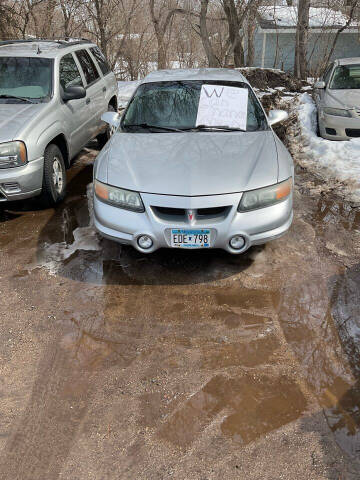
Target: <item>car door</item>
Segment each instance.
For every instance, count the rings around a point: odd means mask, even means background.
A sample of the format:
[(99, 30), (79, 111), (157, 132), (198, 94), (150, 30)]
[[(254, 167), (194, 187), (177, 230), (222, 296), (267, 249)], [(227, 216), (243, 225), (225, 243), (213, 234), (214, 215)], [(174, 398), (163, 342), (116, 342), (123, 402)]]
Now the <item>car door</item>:
[(117, 85), (116, 78), (110, 67), (108, 62), (105, 56), (100, 49), (96, 46), (94, 46), (89, 49), (97, 64), (103, 76), (103, 80), (105, 85), (105, 89), (103, 88), (105, 94), (104, 99), (106, 100), (104, 105), (106, 110), (110, 99), (115, 95), (117, 95)]
[[(86, 97), (81, 99), (71, 100), (66, 102), (62, 101), (62, 106), (63, 118), (66, 119), (66, 127), (65, 129), (68, 133), (68, 137), (71, 157), (78, 153), (88, 140), (90, 132), (90, 126), (88, 125), (89, 111), (90, 108), (86, 101)], [(80, 72), (72, 53), (68, 53), (61, 58), (59, 62), (59, 75), (60, 93), (68, 87), (71, 86), (80, 86), (85, 87), (83, 78)]]
[(100, 75), (90, 55), (86, 49), (82, 49), (75, 52), (75, 53), (85, 77), (87, 95), (86, 100), (90, 105), (90, 135), (89, 140), (98, 134), (102, 125), (101, 116), (104, 111), (103, 103), (104, 91), (103, 92), (104, 84)]

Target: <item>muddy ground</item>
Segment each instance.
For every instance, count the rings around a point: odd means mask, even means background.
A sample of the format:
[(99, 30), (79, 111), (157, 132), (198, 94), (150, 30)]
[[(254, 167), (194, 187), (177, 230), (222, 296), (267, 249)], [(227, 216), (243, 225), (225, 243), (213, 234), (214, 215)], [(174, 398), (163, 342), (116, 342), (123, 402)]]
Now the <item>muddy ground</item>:
[(300, 168), (296, 169), (295, 220), (287, 236), (237, 257), (218, 251), (196, 252), (160, 251), (148, 257), (103, 239), (93, 251), (77, 250), (67, 258), (54, 253), (73, 243), (73, 230), (89, 225), (86, 186), (91, 181), (94, 150), (84, 151), (70, 171), (67, 201), (56, 209), (40, 210), (36, 203), (14, 204), (0, 210), (0, 478), (8, 480), (46, 480), (161, 479), (202, 480), (219, 479), (274, 480), (354, 480), (360, 478), (360, 210), (332, 195), (321, 195), (318, 180)]

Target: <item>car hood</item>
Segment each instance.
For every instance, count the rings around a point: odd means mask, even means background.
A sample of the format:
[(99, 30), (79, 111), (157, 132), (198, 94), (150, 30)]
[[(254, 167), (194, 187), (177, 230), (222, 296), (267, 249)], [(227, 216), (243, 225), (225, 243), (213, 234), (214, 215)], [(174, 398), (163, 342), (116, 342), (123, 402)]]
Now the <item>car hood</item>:
[(335, 108), (343, 108), (344, 106), (350, 108), (356, 107), (360, 107), (360, 90), (332, 90), (327, 92), (330, 102), (325, 103), (331, 103), (331, 106)]
[(187, 196), (198, 196), (240, 192), (276, 183), (278, 178), (278, 168), (277, 153), (273, 131), (256, 132), (201, 132), (145, 134), (120, 132), (114, 135), (107, 151), (107, 169), (101, 169), (107, 178), (97, 178), (111, 185), (148, 193)]
[(45, 107), (45, 104), (4, 104), (0, 103), (0, 143), (12, 140), (19, 139), (19, 132), (27, 123)]

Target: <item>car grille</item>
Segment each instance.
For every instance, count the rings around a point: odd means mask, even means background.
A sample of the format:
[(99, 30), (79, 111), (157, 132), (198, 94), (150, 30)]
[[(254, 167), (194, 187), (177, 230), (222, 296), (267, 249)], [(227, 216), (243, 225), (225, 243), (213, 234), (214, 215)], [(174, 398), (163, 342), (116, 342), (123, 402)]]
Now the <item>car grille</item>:
[(160, 214), (166, 215), (177, 216), (185, 216), (187, 210), (178, 208), (158, 207), (152, 207), (154, 211)]
[[(156, 206), (151, 206), (152, 209), (156, 216), (162, 219), (166, 220), (183, 221), (187, 222), (187, 211), (186, 209), (166, 207)], [(229, 212), (232, 206), (222, 206), (220, 207), (211, 207), (207, 208), (193, 209), (194, 215), (195, 220), (202, 220), (212, 219), (225, 218)]]
[(227, 206), (223, 207), (219, 207), (205, 208), (199, 209), (197, 210), (197, 214), (200, 216), (216, 216), (224, 214), (229, 207)]
[(346, 129), (345, 132), (348, 137), (351, 137), (356, 138), (360, 137), (360, 129)]

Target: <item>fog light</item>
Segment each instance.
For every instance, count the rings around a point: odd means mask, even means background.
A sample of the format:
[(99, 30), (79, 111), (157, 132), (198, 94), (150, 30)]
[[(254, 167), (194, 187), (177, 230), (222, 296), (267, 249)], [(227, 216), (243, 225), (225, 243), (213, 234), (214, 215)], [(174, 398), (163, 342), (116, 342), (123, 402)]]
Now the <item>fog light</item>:
[(141, 235), (137, 240), (139, 247), (143, 249), (148, 249), (152, 247), (153, 245), (153, 243), (152, 238), (146, 235)]
[(245, 245), (245, 239), (243, 236), (239, 235), (236, 235), (231, 238), (229, 243), (230, 243), (231, 248), (238, 250), (242, 249)]

